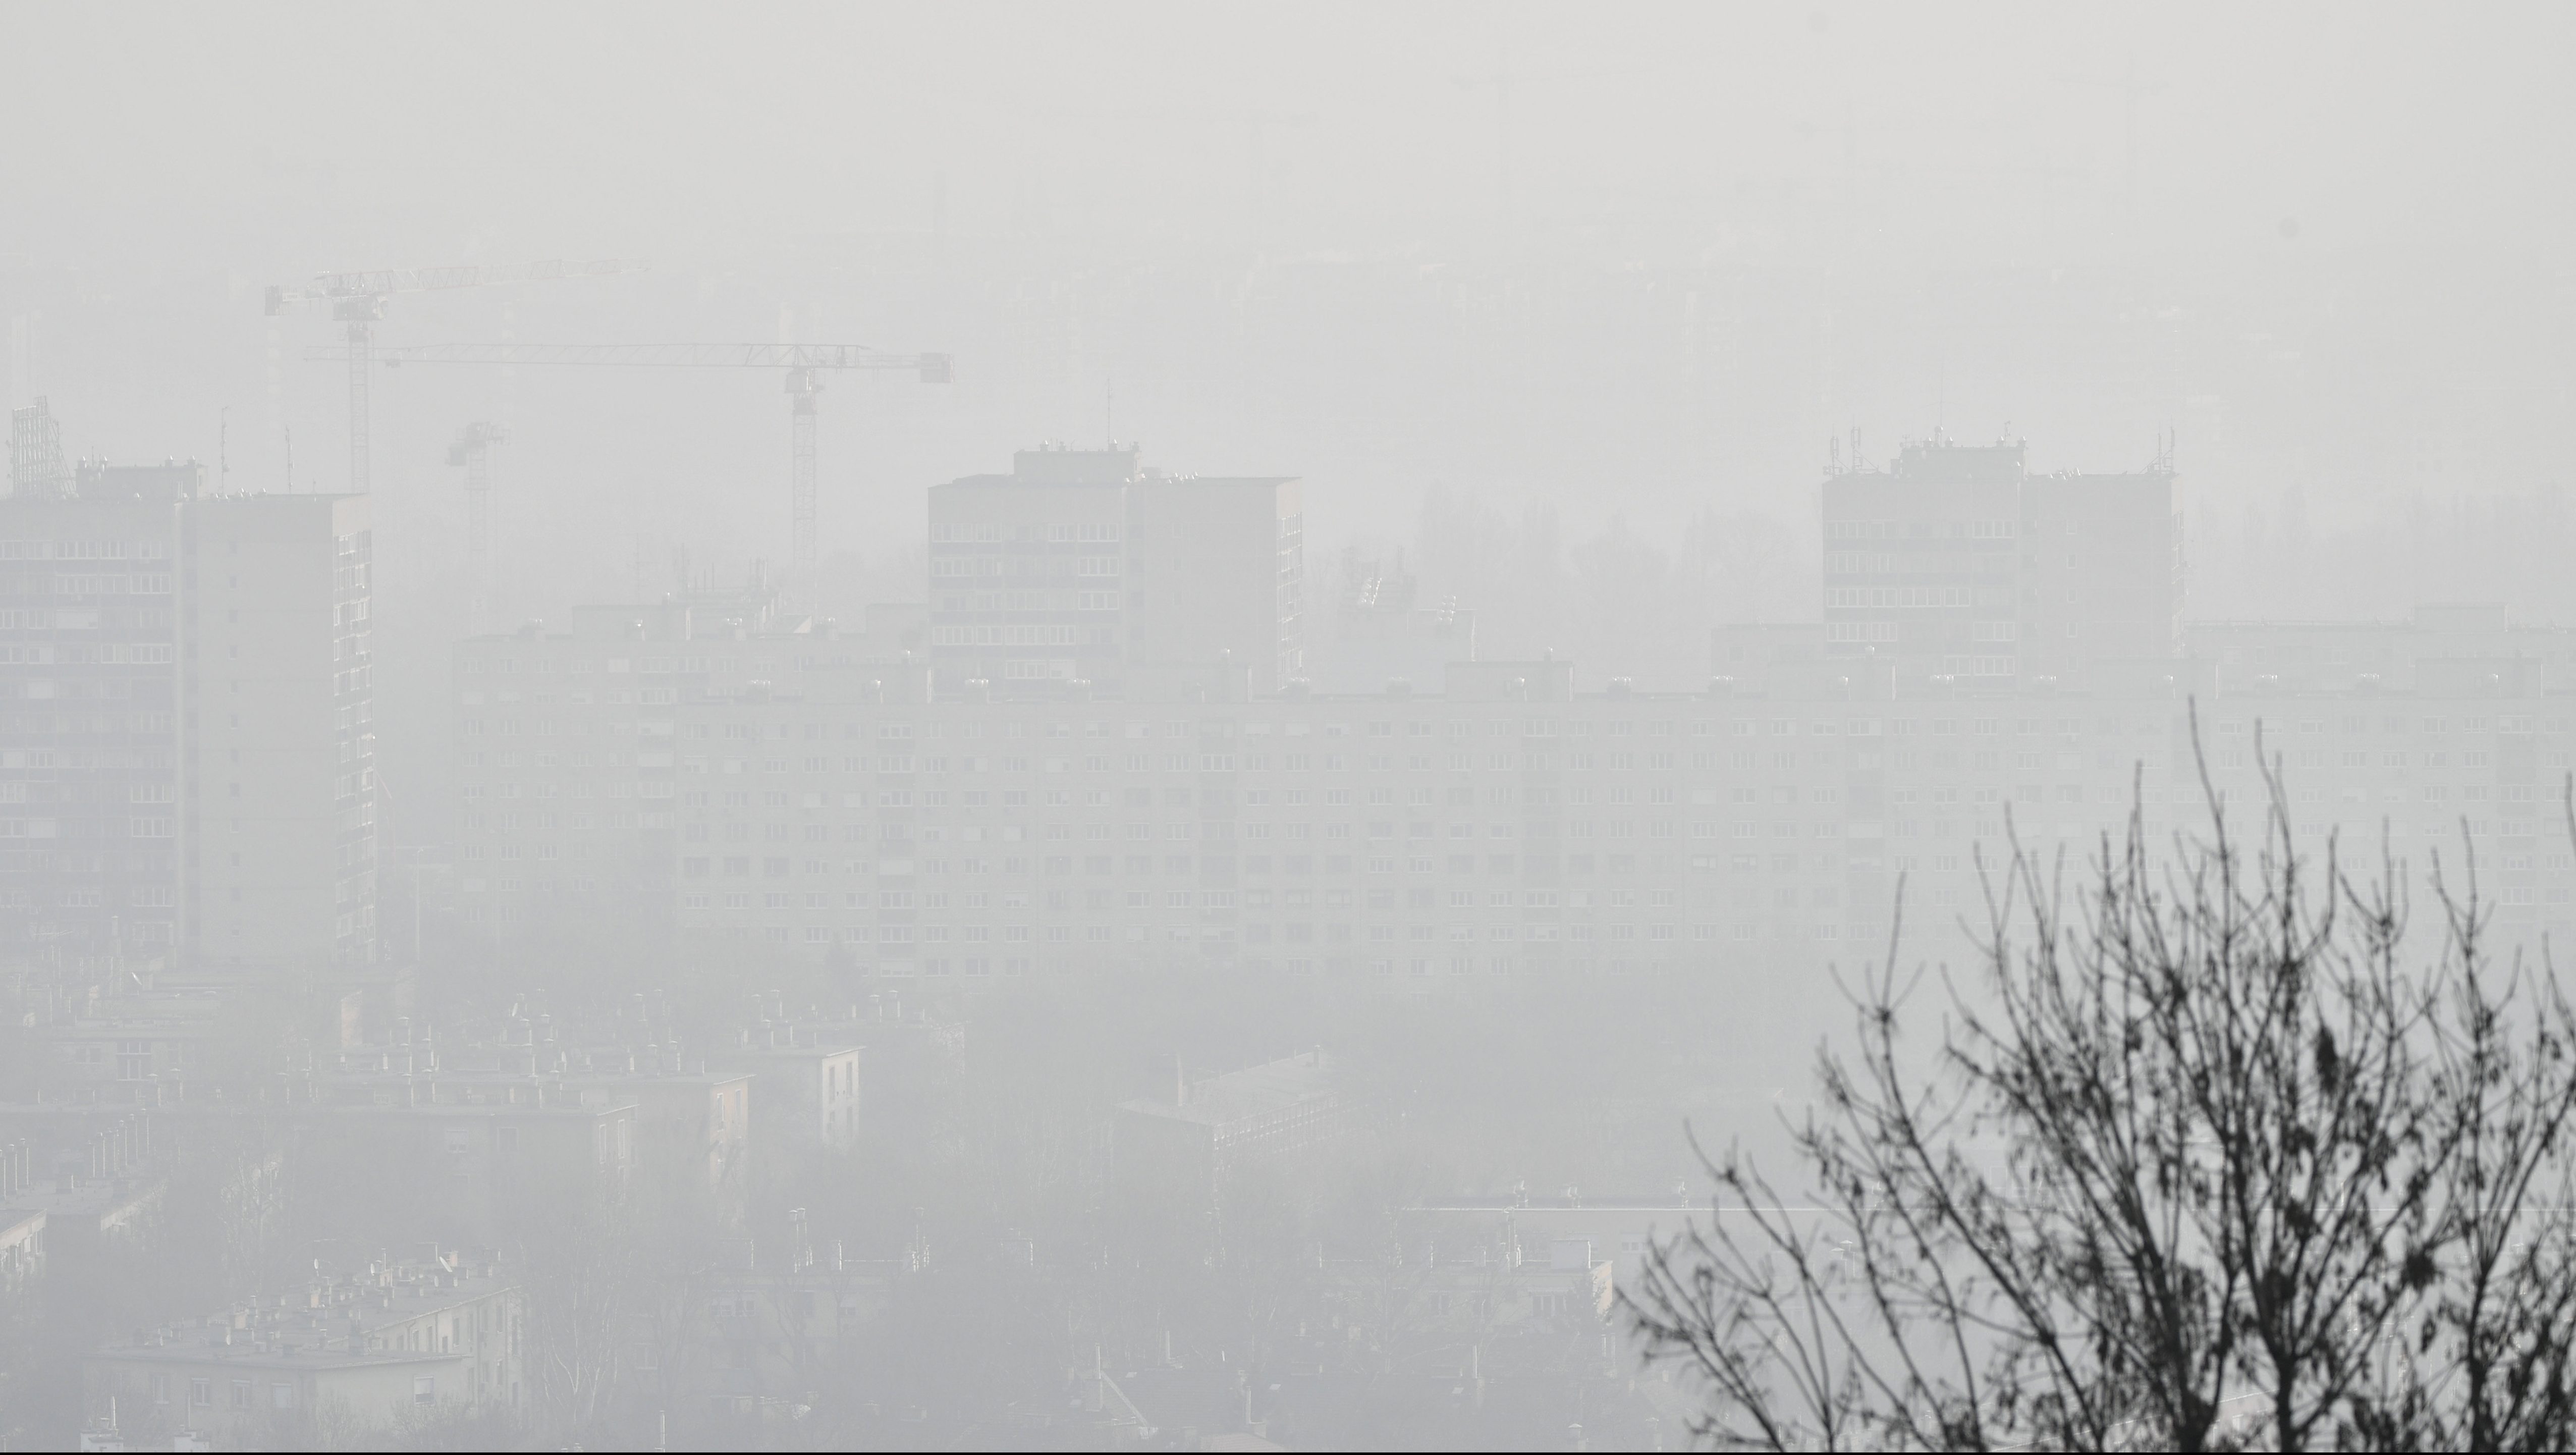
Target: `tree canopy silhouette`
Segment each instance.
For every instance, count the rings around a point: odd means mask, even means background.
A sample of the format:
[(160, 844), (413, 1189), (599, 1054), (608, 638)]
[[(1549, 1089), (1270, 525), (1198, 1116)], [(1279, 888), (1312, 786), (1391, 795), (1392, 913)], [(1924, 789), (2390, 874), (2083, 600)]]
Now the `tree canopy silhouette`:
[[(1973, 982), (1900, 969), (1897, 949), (1848, 989), (1856, 1017), (1851, 1050), (1820, 1054), (1818, 1102), (1792, 1130), (1804, 1184), (1792, 1197), (1739, 1151), (1706, 1158), (1719, 1192), (1706, 1219), (1656, 1246), (1624, 1305), (1649, 1356), (1693, 1370), (1708, 1390), (1696, 1433), (1717, 1445), (1758, 1448), (2565, 1448), (2576, 1435), (2576, 1245), (2567, 1222), (2576, 1025), (2543, 950), (2500, 955), (2471, 854), (2458, 874), (2428, 865), (2429, 927), (2414, 925), (2407, 870), (2386, 850), (2358, 867), (2333, 835), (2303, 843), (2277, 765), (2267, 770), (2258, 831), (2240, 835), (2204, 772), (2205, 826), (2153, 846), (2140, 813), (2080, 866), (2009, 839), (2004, 861), (1990, 869)], [(1938, 981), (1938, 1042), (1918, 1057), (1905, 1042)]]

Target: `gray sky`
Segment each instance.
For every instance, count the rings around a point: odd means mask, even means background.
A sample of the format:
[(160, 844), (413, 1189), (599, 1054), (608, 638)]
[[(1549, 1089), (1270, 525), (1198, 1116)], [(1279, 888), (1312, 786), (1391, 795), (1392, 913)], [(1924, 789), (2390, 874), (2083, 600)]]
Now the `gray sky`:
[[(2043, 468), (2133, 465), (2174, 428), (2198, 530), (2295, 497), (2310, 519), (2377, 519), (2412, 492), (2517, 489), (2555, 465), (2568, 403), (2571, 12), (2548, 6), (438, 6), (23, 7), (0, 12), (15, 75), (0, 97), (0, 305), (17, 327), (12, 389), (53, 394), (74, 448), (129, 457), (228, 451), (240, 480), (282, 483), (290, 428), (299, 486), (336, 487), (345, 467), (339, 378), (300, 356), (334, 337), (321, 316), (260, 319), (258, 289), (324, 268), (602, 256), (652, 259), (643, 278), (396, 300), (384, 341), (805, 338), (958, 354), (953, 391), (846, 380), (826, 401), (825, 549), (879, 553), (919, 529), (918, 490), (1037, 438), (1140, 434), (1163, 465), (1308, 477), (1318, 545), (1402, 534), (1432, 483), (1656, 530), (1703, 509), (1757, 511), (1801, 527), (1828, 436), (2024, 433)], [(379, 387), (377, 484), (446, 519), (455, 507), (442, 444), (467, 417), (510, 418), (517, 537), (575, 563), (553, 594), (612, 589), (645, 535), (740, 558), (783, 550), (781, 403), (768, 376), (412, 375)]]
[[(2287, 215), (2330, 244), (2501, 248), (2565, 220), (2567, 12), (2549, 6), (910, 6), (12, 6), (5, 22), (19, 75), (3, 100), (12, 261), (144, 270), (170, 266), (156, 230), (191, 225), (250, 269), (476, 255), (734, 252), (821, 230), (925, 227), (942, 173), (953, 225), (968, 232), (1038, 226), (1107, 247), (1229, 238), (1244, 224), (1252, 116), (1259, 114), (1270, 235), (1286, 250), (1491, 242), (1507, 169), (1515, 223), (1620, 237), (1649, 257), (1758, 245), (1765, 189), (1936, 202), (1933, 216), (1863, 231), (1864, 244), (1944, 242), (1980, 250), (2140, 244), (2214, 251), (2256, 245)], [(2137, 221), (2132, 230), (2082, 226), (2128, 184), (2126, 130), (2135, 79)]]

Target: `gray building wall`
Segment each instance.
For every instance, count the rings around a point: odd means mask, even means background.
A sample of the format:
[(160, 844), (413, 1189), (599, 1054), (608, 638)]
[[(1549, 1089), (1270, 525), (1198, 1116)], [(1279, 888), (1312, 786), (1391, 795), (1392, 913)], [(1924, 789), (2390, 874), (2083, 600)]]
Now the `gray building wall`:
[(181, 939), (178, 877), (180, 818), (178, 590), (181, 515), (196, 492), (198, 470), (191, 465), (124, 469), (82, 466), (70, 494), (20, 494), (0, 502), (0, 962), (78, 973), (168, 957)]
[(185, 749), (191, 762), (186, 877), (192, 954), (210, 963), (359, 965), (375, 959), (377, 862), (372, 649), (372, 533), (365, 495), (260, 495), (206, 497), (187, 512)]

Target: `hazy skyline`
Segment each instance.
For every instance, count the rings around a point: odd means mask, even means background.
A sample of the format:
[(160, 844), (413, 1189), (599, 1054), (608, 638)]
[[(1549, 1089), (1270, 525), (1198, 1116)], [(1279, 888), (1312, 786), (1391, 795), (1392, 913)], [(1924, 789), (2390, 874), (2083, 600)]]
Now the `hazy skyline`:
[[(283, 482), (283, 429), (296, 428), (299, 478), (331, 489), (342, 432), (334, 371), (299, 359), (333, 334), (318, 316), (280, 319), (281, 380), (267, 380), (260, 289), (328, 269), (564, 257), (648, 257), (656, 272), (615, 285), (400, 299), (385, 340), (777, 338), (789, 313), (797, 335), (959, 355), (957, 399), (889, 401), (826, 462), (867, 479), (839, 524), (906, 521), (908, 493), (1032, 439), (1135, 435), (1175, 468), (1292, 470), (1316, 482), (1321, 516), (1378, 532), (1409, 524), (1411, 493), (1436, 480), (1521, 498), (1592, 457), (1585, 506), (1667, 521), (1699, 502), (1777, 509), (1836, 435), (2029, 434), (2047, 460), (2106, 469), (2172, 427), (2222, 505), (2300, 484), (2221, 425), (2279, 354), (2304, 354), (2292, 383), (2324, 436), (2423, 369), (2453, 390), (2526, 390), (2561, 411), (2569, 363), (2546, 325), (2576, 299), (2550, 240), (2567, 226), (2563, 12), (2135, 7), (2118, 13), (1801, 6), (1768, 10), (1538, 7), (765, 9), (719, 16), (690, 8), (13, 10), (10, 38), (37, 63), (4, 100), (0, 282), (25, 338), (18, 393), (50, 392), (80, 449), (126, 457), (214, 453), (223, 405), (244, 479)], [(596, 458), (681, 504), (717, 475), (767, 476), (779, 450), (754, 381), (520, 379), (523, 482)], [(381, 428), (389, 469), (454, 426), (384, 382)], [(2526, 410), (2474, 446), (2507, 461), (2536, 458), (2547, 429)], [(1746, 406), (1733, 371), (1780, 374), (1797, 387)], [(2390, 345), (2369, 373), (2333, 356), (2357, 342)], [(668, 431), (620, 461), (641, 417)]]

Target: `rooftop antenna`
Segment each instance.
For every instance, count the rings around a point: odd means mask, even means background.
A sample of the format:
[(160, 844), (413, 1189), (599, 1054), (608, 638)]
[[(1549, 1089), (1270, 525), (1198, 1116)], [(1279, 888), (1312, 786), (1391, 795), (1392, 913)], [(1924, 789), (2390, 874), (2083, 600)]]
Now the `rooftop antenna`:
[(228, 486), (229, 467), (228, 462), (228, 422), (229, 404), (219, 408), (219, 492)]

